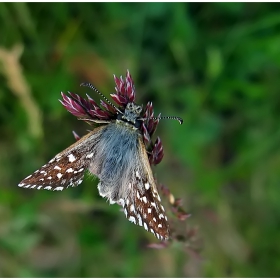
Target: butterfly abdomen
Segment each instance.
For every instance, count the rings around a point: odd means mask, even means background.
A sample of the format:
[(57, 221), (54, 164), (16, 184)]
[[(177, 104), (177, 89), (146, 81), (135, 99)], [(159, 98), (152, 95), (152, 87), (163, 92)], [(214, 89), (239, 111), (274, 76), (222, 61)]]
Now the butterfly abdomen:
[(118, 200), (128, 195), (128, 187), (129, 183), (134, 183), (135, 179), (133, 178), (134, 170), (141, 168), (139, 165), (137, 158), (138, 150), (138, 138), (140, 137), (138, 133), (125, 126), (115, 123), (111, 123), (105, 128), (103, 133), (94, 149), (99, 162), (92, 161), (89, 167), (89, 171), (98, 176), (100, 183), (99, 189), (100, 195), (104, 196), (111, 200)]

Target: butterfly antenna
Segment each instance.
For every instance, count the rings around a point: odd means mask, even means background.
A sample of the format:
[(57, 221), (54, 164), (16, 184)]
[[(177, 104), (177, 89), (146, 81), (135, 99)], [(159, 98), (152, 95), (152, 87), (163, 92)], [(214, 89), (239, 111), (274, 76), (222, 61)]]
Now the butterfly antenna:
[(155, 120), (167, 119), (171, 119), (176, 120), (181, 124), (183, 124), (183, 119), (179, 117), (175, 116), (165, 116), (161, 117), (160, 115), (157, 117), (151, 118)]
[(116, 109), (119, 113), (123, 114), (118, 108), (103, 95), (97, 88), (90, 83), (81, 83), (80, 86), (85, 86), (90, 88), (96, 92), (110, 105)]

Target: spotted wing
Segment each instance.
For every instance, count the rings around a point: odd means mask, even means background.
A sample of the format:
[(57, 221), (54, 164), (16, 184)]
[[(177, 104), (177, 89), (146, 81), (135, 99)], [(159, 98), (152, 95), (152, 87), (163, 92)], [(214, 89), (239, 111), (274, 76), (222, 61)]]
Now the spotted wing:
[(136, 171), (132, 176), (136, 176), (136, 180), (130, 180), (136, 182), (133, 186), (128, 186), (130, 189), (130, 195), (125, 199), (120, 199), (119, 203), (123, 206), (125, 214), (128, 220), (140, 226), (142, 226), (148, 231), (154, 234), (158, 239), (163, 240), (169, 238), (169, 226), (165, 212), (164, 207), (162, 206), (160, 197), (155, 183), (145, 147), (143, 141), (139, 137), (139, 160), (143, 161), (138, 165), (143, 166), (143, 170)]
[(94, 158), (94, 151), (93, 147), (98, 141), (100, 135), (104, 127), (100, 127), (95, 129), (65, 150), (58, 154), (46, 164), (32, 174), (27, 177), (20, 182), (18, 186), (23, 188), (40, 189), (52, 190), (61, 191), (70, 186), (74, 187), (78, 185), (83, 181), (84, 173), (85, 169), (87, 169), (90, 163)]

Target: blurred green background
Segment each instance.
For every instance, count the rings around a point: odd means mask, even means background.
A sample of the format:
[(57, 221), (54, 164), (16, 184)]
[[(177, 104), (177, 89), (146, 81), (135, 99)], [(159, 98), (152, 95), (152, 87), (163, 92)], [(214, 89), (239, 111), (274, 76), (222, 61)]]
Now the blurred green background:
[[(122, 3), (0, 3), (0, 10), (0, 224), (0, 277), (258, 277), (280, 277), (280, 5), (276, 3), (143, 3), (134, 4)], [(185, 122), (181, 127), (176, 121), (161, 121), (156, 134), (161, 137), (165, 150), (165, 158), (154, 170), (158, 181), (168, 186), (176, 197), (182, 198), (184, 209), (193, 215), (178, 226), (181, 231), (193, 230), (197, 233), (187, 242), (172, 242), (168, 248), (160, 250), (150, 249), (145, 246), (156, 241), (153, 235), (127, 221), (117, 205), (110, 205), (98, 195), (96, 186), (99, 180), (87, 178), (79, 187), (60, 192), (37, 191), (17, 188), (19, 182), (75, 141), (71, 131), (84, 135), (91, 128), (67, 112), (59, 102), (60, 92), (72, 91), (85, 96), (86, 92), (98, 100), (95, 93), (79, 87), (80, 82), (90, 81), (107, 96), (114, 91), (113, 74), (124, 75), (129, 68), (136, 85), (138, 103), (153, 102), (156, 114), (181, 116)]]

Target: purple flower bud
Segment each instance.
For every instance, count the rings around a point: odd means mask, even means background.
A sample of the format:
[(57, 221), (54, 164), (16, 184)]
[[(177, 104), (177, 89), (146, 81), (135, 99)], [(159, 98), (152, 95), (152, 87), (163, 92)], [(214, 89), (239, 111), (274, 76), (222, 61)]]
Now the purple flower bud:
[(114, 79), (117, 87), (116, 90), (117, 91), (121, 90), (120, 89), (120, 82), (121, 82), (119, 78), (117, 78), (114, 74)]
[(119, 94), (124, 95), (122, 96), (126, 96), (125, 85), (124, 81), (123, 80), (121, 76), (121, 78), (119, 90)]
[(111, 94), (112, 99), (119, 105), (123, 107), (126, 106), (127, 102), (128, 103), (127, 99), (123, 96), (119, 94)]
[(178, 212), (177, 214), (177, 218), (182, 221), (183, 221), (190, 217), (192, 215), (187, 213), (182, 212)]
[(142, 127), (143, 139), (145, 145), (146, 145), (147, 147), (150, 142), (151, 141), (150, 136), (145, 125), (143, 124), (145, 123), (142, 123)]
[(63, 93), (61, 91), (61, 93), (63, 100), (64, 101), (59, 100), (66, 109), (72, 114), (79, 118), (87, 117), (87, 114), (83, 107), (79, 105), (76, 101), (67, 96)]
[(135, 100), (135, 88), (134, 83), (130, 74), (128, 70), (127, 69), (126, 83), (127, 85), (126, 90), (127, 96), (130, 102), (134, 102)]
[(88, 99), (88, 102), (92, 105), (92, 109), (93, 108), (98, 106), (96, 102), (87, 94), (86, 95)]
[(97, 107), (95, 109), (91, 110), (90, 111), (92, 115), (99, 119), (105, 119), (103, 120), (107, 119), (106, 120), (110, 119), (110, 117), (109, 113), (104, 111)]
[(145, 109), (143, 116), (143, 118), (149, 118), (150, 114), (150, 110), (151, 102), (148, 102)]
[(153, 123), (149, 131), (150, 135), (152, 136), (154, 133), (156, 129), (159, 122), (159, 119), (155, 119), (157, 120), (153, 120)]
[(159, 164), (161, 161), (164, 155), (163, 148), (160, 138), (158, 137), (155, 142), (153, 149), (151, 153), (152, 159), (152, 163), (155, 165)]
[(80, 140), (81, 137), (74, 131), (71, 132), (73, 133), (75, 140), (76, 138), (76, 141)]
[(168, 246), (168, 242), (160, 242), (158, 243), (151, 243), (147, 245), (148, 248), (157, 249), (163, 249), (167, 247)]
[(113, 114), (116, 114), (117, 113), (116, 109), (107, 103), (102, 100), (100, 100), (101, 106), (103, 107), (109, 112)]
[(168, 197), (170, 194), (170, 190), (164, 185), (160, 185), (160, 188), (162, 192), (164, 195), (164, 196)]

